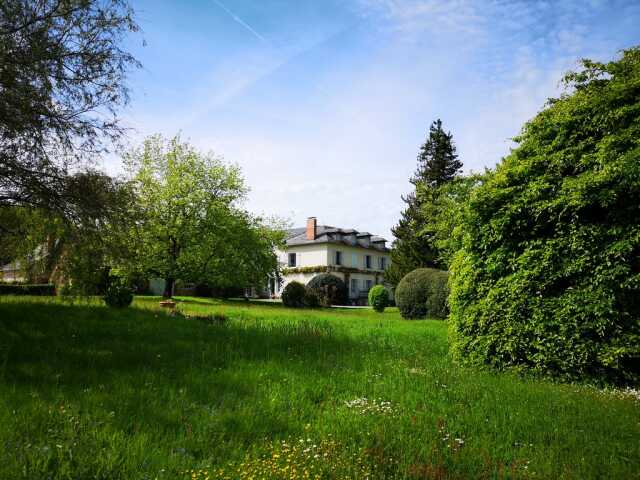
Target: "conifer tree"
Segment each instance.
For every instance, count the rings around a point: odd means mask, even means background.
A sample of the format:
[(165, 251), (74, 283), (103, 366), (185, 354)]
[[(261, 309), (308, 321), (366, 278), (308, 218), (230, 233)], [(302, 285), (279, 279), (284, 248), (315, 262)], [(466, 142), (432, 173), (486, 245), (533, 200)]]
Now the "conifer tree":
[(419, 267), (439, 267), (438, 253), (428, 226), (430, 220), (424, 207), (429, 202), (433, 201), (439, 187), (453, 180), (459, 173), (463, 164), (458, 158), (452, 134), (443, 130), (441, 120), (439, 119), (431, 124), (427, 139), (420, 149), (417, 159), (418, 166), (410, 181), (415, 189), (403, 198), (406, 206), (397, 225), (392, 229), (395, 239), (391, 254), (391, 265), (384, 276), (390, 284), (395, 285), (409, 272)]

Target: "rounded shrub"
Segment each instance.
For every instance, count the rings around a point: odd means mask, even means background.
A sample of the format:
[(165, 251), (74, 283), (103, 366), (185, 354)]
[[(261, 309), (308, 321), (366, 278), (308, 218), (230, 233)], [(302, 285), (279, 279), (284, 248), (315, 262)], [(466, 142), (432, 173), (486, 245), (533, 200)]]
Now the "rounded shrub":
[(104, 296), (104, 300), (107, 306), (115, 308), (125, 308), (132, 304), (133, 298), (132, 290), (129, 286), (122, 282), (114, 282), (109, 285)]
[(386, 288), (382, 285), (376, 285), (369, 290), (368, 299), (369, 304), (375, 311), (379, 312), (383, 312), (389, 304), (389, 294)]
[(446, 271), (428, 268), (419, 268), (407, 274), (398, 284), (395, 291), (396, 304), (403, 318), (408, 319), (437, 318), (445, 318), (448, 313), (447, 303), (448, 293), (448, 275)]
[(347, 287), (344, 281), (337, 276), (327, 273), (323, 273), (312, 278), (307, 285), (310, 288), (315, 290), (321, 299), (322, 304), (327, 306), (334, 305), (344, 305), (347, 303), (348, 293)]
[(638, 382), (640, 375), (640, 193), (640, 48), (625, 51), (620, 60), (604, 64), (584, 61), (582, 71), (564, 77), (570, 92), (553, 101), (523, 128), (516, 147), (470, 198), (461, 224), (462, 246), (452, 263), (451, 334), (453, 355), (462, 363), (530, 371), (570, 379), (590, 378), (597, 381)]
[(288, 307), (297, 308), (301, 308), (305, 306), (305, 298), (307, 295), (306, 287), (302, 283), (295, 281), (290, 281), (285, 287), (281, 295), (283, 304)]

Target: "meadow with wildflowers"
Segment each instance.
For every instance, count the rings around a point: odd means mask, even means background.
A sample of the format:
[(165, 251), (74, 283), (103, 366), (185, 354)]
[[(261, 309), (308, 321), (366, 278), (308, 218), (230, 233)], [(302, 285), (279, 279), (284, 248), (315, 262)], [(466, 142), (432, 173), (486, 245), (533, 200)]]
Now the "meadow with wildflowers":
[(280, 306), (196, 298), (178, 298), (178, 313), (172, 316), (158, 307), (158, 298), (136, 297), (132, 309), (107, 309), (96, 301), (66, 303), (56, 299), (0, 296), (0, 479), (265, 479), (640, 478), (640, 399), (636, 390), (608, 390), (459, 367), (448, 356), (446, 321), (403, 321), (394, 308), (381, 314), (368, 310), (291, 310)]

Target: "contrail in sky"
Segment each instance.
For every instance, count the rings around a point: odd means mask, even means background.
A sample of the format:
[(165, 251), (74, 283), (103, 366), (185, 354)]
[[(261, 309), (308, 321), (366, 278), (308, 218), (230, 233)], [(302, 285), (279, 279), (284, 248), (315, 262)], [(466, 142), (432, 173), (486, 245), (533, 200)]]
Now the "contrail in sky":
[(239, 17), (231, 11), (223, 4), (218, 0), (211, 0), (228, 14), (235, 21), (242, 26), (256, 37), (263, 42), (268, 43), (266, 39), (245, 22)]

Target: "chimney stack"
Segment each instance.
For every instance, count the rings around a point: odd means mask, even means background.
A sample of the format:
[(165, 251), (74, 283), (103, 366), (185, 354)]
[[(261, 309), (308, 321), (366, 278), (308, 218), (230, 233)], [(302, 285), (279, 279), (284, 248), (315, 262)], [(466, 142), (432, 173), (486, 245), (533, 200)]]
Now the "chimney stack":
[(317, 224), (316, 217), (310, 217), (307, 219), (306, 234), (306, 239), (309, 240), (315, 240), (316, 236), (316, 228)]

